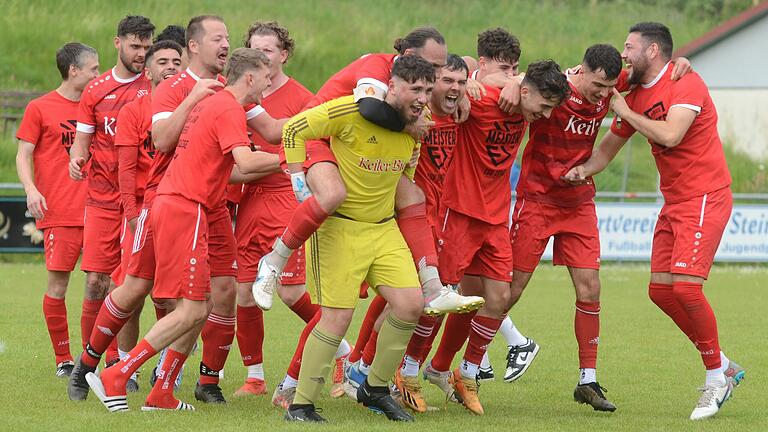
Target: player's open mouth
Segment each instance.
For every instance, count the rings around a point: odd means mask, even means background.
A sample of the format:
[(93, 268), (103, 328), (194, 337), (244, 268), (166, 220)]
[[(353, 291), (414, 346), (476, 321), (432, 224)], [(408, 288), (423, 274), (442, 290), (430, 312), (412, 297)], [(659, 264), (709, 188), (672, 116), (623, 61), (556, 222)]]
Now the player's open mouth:
[(174, 71), (167, 71), (169, 72), (164, 72), (162, 75), (162, 77), (164, 80), (169, 78), (175, 75), (177, 73)]
[(424, 106), (420, 104), (416, 105), (411, 105), (410, 108), (412, 114), (417, 117), (421, 115), (421, 113), (423, 110)]
[(457, 102), (458, 98), (458, 94), (456, 95), (451, 95), (449, 94), (445, 96), (445, 100), (448, 106), (455, 106)]
[(226, 63), (228, 54), (228, 51), (225, 50), (225, 51), (220, 52), (217, 57), (220, 62)]

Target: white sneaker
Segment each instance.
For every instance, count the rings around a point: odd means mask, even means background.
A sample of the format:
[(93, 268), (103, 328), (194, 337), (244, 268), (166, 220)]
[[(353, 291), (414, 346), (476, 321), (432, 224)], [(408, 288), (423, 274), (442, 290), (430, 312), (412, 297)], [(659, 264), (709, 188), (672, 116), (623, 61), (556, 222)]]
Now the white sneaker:
[(450, 370), (443, 372), (435, 370), (432, 366), (430, 361), (424, 368), (422, 374), (423, 379), (435, 385), (442, 390), (445, 395), (447, 400), (458, 403), (462, 403), (459, 396), (456, 394), (454, 389), (448, 379), (451, 374)]
[(482, 297), (476, 296), (463, 296), (447, 287), (443, 286), (436, 297), (429, 302), (425, 302), (424, 311), (424, 315), (434, 316), (449, 313), (467, 313), (479, 309), (484, 305), (485, 301)]
[(702, 394), (698, 401), (697, 406), (692, 412), (690, 416), (690, 420), (699, 420), (711, 417), (717, 413), (725, 401), (729, 399), (733, 388), (733, 385), (731, 381), (727, 381), (725, 385), (721, 386), (707, 385), (699, 389), (702, 393)]
[(266, 311), (271, 309), (273, 302), (273, 295), (280, 283), (280, 277), (281, 271), (267, 263), (266, 255), (259, 260), (256, 279), (252, 286), (252, 291), (255, 302), (262, 310)]

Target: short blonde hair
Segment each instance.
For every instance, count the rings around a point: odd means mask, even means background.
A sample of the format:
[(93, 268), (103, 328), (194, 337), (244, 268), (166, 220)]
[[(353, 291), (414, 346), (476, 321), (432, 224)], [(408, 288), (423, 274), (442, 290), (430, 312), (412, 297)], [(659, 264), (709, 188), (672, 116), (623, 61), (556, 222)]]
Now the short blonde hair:
[(226, 76), (228, 83), (234, 83), (242, 77), (248, 70), (261, 68), (270, 66), (270, 61), (261, 51), (250, 48), (237, 48), (232, 53), (227, 63)]

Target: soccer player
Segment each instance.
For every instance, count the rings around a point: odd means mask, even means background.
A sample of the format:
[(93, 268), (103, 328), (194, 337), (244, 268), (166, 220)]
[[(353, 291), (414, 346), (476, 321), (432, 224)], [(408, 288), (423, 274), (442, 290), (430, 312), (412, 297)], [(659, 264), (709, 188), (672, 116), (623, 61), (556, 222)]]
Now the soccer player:
[[(382, 325), (378, 341), (377, 354), (366, 382), (359, 388), (357, 400), (367, 406), (380, 410), (391, 420), (412, 422), (413, 418), (391, 399), (387, 384), (402, 359), (406, 344), (423, 310), (424, 300), (407, 245), (394, 220), (396, 188), (403, 174), (412, 177), (414, 169), (406, 167), (416, 146), (414, 139), (406, 133), (392, 131), (370, 123), (361, 116), (352, 95), (322, 104), (291, 119), (285, 126), (283, 139), (288, 165), (292, 173), (302, 170), (306, 154), (306, 140), (331, 136), (331, 146), (346, 186), (347, 196), (332, 216), (323, 223), (308, 244), (308, 282), (322, 308), (322, 313), (305, 346), (296, 395), (286, 414), (287, 421), (326, 421), (316, 412), (315, 405), (334, 356), (351, 320), (359, 293), (359, 286), (365, 280), (387, 300), (391, 307), (391, 312)], [(385, 102), (396, 108), (405, 123), (416, 122), (428, 100), (435, 78), (434, 66), (419, 56), (403, 56), (394, 62)]]
[[(84, 221), (82, 270), (86, 272), (86, 291), (81, 322), (82, 340), (84, 349), (93, 328), (95, 320), (110, 286), (110, 275), (120, 263), (120, 238), (123, 227), (118, 183), (117, 154), (114, 144), (116, 120), (121, 107), (137, 97), (148, 93), (150, 84), (144, 73), (145, 55), (151, 43), (154, 26), (145, 16), (126, 16), (118, 25), (114, 43), (118, 53), (117, 65), (92, 81), (80, 99), (75, 141), (70, 151), (69, 175), (76, 181), (86, 180), (85, 165), (90, 160), (87, 176), (88, 186)], [(87, 395), (84, 379), (77, 361), (67, 389), (71, 400), (84, 400)], [(107, 359), (111, 363), (118, 359)]]
[(577, 184), (589, 182), (592, 176), (605, 168), (622, 146), (637, 130), (648, 139), (660, 176), (660, 188), (665, 200), (654, 231), (649, 298), (669, 316), (700, 352), (706, 371), (702, 394), (690, 417), (693, 421), (714, 416), (744, 376), (744, 369), (726, 357), (719, 347), (716, 317), (702, 290), (732, 209), (731, 181), (717, 129), (717, 114), (707, 88), (698, 74), (690, 73), (675, 81), (671, 79), (672, 69), (670, 64), (673, 42), (669, 29), (660, 23), (640, 23), (630, 27), (622, 55), (629, 72), (628, 83), (638, 85), (624, 98), (614, 89), (611, 106), (617, 117), (598, 148), (586, 162), (571, 169), (564, 177)]
[[(259, 102), (263, 91), (269, 86), (269, 60), (258, 50), (242, 48), (234, 51), (227, 64), (227, 86), (221, 91), (197, 103), (188, 116), (179, 139), (175, 154), (158, 188), (152, 212), (157, 268), (153, 295), (158, 298), (178, 300), (176, 308), (156, 323), (134, 349), (117, 364), (106, 369), (98, 376), (91, 372), (86, 376), (90, 386), (110, 412), (128, 410), (124, 384), (130, 375), (160, 350), (170, 345), (165, 361), (172, 364), (158, 381), (156, 386), (172, 387), (179, 370), (194, 344), (211, 310), (211, 268), (208, 255), (209, 231), (208, 216), (219, 209), (224, 199), (226, 185), (235, 163), (244, 175), (260, 170), (274, 161), (264, 161), (262, 152), (251, 152), (243, 106)], [(145, 405), (145, 409), (191, 410), (191, 406), (175, 399), (170, 391), (159, 402)]]
[[(227, 27), (219, 16), (202, 15), (191, 19), (186, 32), (187, 43), (190, 60), (190, 67), (175, 79), (159, 86), (157, 94), (153, 101), (153, 140), (157, 149), (163, 152), (173, 153), (188, 114), (199, 100), (221, 89), (224, 79), (218, 75), (225, 65), (229, 47)], [(236, 308), (235, 281), (236, 270), (235, 266), (236, 246), (230, 214), (223, 199), (220, 207), (210, 211), (207, 219), (209, 224), (212, 292), (214, 307), (202, 332), (203, 352), (200, 368), (200, 378), (195, 390), (195, 399), (208, 403), (226, 403), (218, 385), (219, 373), (225, 363), (235, 336)], [(259, 105), (247, 108), (246, 116), (249, 126), (256, 131), (268, 142), (279, 143), (281, 126), (286, 120), (275, 120)], [(158, 170), (164, 166), (161, 161)]]
[[(530, 65), (520, 87), (520, 101), (513, 114), (507, 114), (498, 107), (499, 88), (486, 86), (486, 95), (479, 101), (473, 99), (469, 119), (461, 125), (453, 161), (446, 176), (442, 201), (445, 213), (441, 236), (440, 267), (442, 283), (461, 284), (462, 293), (481, 294), (487, 302), (475, 315), (449, 315), (440, 345), (424, 374), (446, 377), (465, 407), (477, 415), (484, 414), (478, 395), (477, 373), (483, 355), (499, 328), (509, 308), (511, 274), (513, 264), (508, 225), (511, 196), (509, 177), (516, 153), (528, 123), (550, 115), (553, 108), (561, 103), (568, 93), (567, 80), (554, 61), (540, 61)], [(481, 33), (478, 39), (478, 70), (473, 78), (481, 79), (487, 74), (498, 71), (502, 66), (510, 66), (518, 57), (519, 43), (514, 36), (500, 28)], [(469, 341), (460, 367), (449, 373), (453, 358), (468, 337)], [(473, 280), (463, 278), (465, 274), (476, 276)]]
[[(308, 147), (307, 172), (292, 173), (292, 184), (298, 201), (302, 203), (297, 209), (282, 236), (276, 240), (273, 251), (262, 258), (253, 291), (256, 302), (265, 310), (271, 308), (273, 292), (279, 283), (279, 277), (289, 257), (322, 223), (343, 201), (346, 195), (345, 187), (332, 154), (326, 144), (314, 142)], [(413, 55), (423, 57), (437, 68), (444, 66), (447, 53), (444, 37), (434, 28), (424, 27), (416, 29), (403, 38), (395, 41), (395, 48), (399, 54), (369, 54), (355, 61), (330, 78), (317, 93), (310, 106), (353, 93), (356, 101), (360, 100), (361, 113), (375, 108), (386, 91), (393, 62), (400, 56)], [(398, 186), (397, 201), (398, 224), (412, 252), (426, 300), (424, 312), (432, 314), (476, 310), (482, 303), (482, 299), (475, 297), (463, 297), (441, 285), (437, 269), (437, 256), (426, 219), (423, 192), (409, 179), (403, 178)], [(425, 122), (408, 125), (410, 133), (416, 134), (414, 126), (426, 126)], [(398, 127), (386, 126), (390, 129), (404, 130), (405, 124)]]
[(84, 89), (90, 81), (98, 76), (99, 60), (95, 49), (80, 43), (67, 43), (56, 52), (56, 64), (62, 78), (61, 84), (54, 90), (32, 101), (28, 104), (16, 135), (18, 142), (16, 165), (19, 178), (25, 189), (29, 213), (36, 219), (36, 226), (44, 233), (45, 260), (48, 277), (47, 291), (43, 298), (43, 312), (54, 352), (57, 377), (69, 377), (74, 364), (71, 354), (65, 298), (70, 276), (81, 253), (83, 238), (83, 217), (87, 188), (84, 183), (73, 181), (60, 167), (69, 161), (69, 151), (74, 141), (78, 104)]

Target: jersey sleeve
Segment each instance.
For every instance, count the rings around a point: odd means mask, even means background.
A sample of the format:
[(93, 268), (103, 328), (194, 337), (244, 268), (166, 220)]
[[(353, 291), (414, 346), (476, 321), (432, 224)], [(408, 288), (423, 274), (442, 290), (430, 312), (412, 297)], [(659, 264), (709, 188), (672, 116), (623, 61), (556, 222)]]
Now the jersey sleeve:
[(42, 118), (40, 110), (35, 101), (31, 101), (26, 108), (16, 135), (16, 139), (36, 145), (38, 142), (42, 134)]
[(140, 146), (139, 130), (140, 122), (139, 122), (135, 111), (136, 103), (131, 102), (131, 103), (124, 105), (120, 110), (117, 119), (117, 123), (114, 142), (115, 146)]
[(698, 114), (704, 105), (708, 92), (704, 83), (698, 75), (693, 73), (689, 73), (682, 77), (676, 82), (672, 84), (671, 89), (670, 108), (675, 107), (681, 107), (690, 109), (694, 111)]
[(156, 121), (169, 118), (183, 100), (178, 100), (179, 92), (172, 86), (172, 82), (165, 81), (159, 84), (153, 93), (151, 102), (152, 114), (152, 121), (153, 125)]
[(631, 86), (628, 82), (629, 75), (626, 69), (622, 68), (618, 78), (617, 84), (615, 86), (616, 90), (620, 92), (624, 92), (629, 91)]
[(77, 123), (77, 131), (79, 132), (91, 134), (95, 133), (96, 124), (95, 111), (95, 97), (93, 94), (91, 87), (83, 92), (78, 106)]
[(356, 87), (353, 91), (355, 101), (368, 97), (372, 97), (378, 99), (383, 100), (388, 90), (388, 84), (391, 74), (391, 63), (387, 58), (375, 55), (370, 55), (363, 58), (359, 68), (357, 70), (354, 77), (356, 83)]
[(337, 135), (343, 130), (346, 116), (358, 113), (358, 105), (352, 101), (352, 97), (345, 97), (324, 103), (301, 113), (293, 117), (284, 124), (282, 137), (287, 163), (302, 163), (306, 158), (306, 140), (317, 139)]
[(236, 108), (229, 108), (217, 115), (214, 121), (214, 130), (220, 146), (222, 154), (227, 154), (237, 147), (250, 145), (250, 141), (247, 134), (247, 127), (244, 112), (242, 108), (238, 107)]

